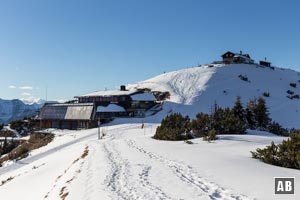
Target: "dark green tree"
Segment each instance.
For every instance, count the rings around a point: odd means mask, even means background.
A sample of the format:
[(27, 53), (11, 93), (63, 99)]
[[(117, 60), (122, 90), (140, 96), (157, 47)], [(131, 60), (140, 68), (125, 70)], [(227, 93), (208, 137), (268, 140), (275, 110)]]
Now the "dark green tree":
[(256, 117), (254, 116), (256, 116), (256, 112), (257, 100), (256, 98), (249, 100), (246, 107), (245, 111), (245, 115), (248, 128), (252, 129), (256, 129), (257, 127)]
[(207, 114), (202, 113), (198, 113), (196, 116), (196, 119), (192, 120), (190, 127), (193, 133), (194, 134), (198, 137), (201, 137), (205, 135), (211, 127), (211, 117)]
[(220, 107), (215, 103), (213, 110), (213, 113), (211, 115), (211, 125), (210, 129), (214, 129), (215, 130), (217, 134), (221, 134), (223, 130), (223, 125), (224, 113), (224, 109), (223, 109)]
[(254, 111), (255, 113), (255, 117), (257, 124), (258, 127), (262, 129), (266, 130), (269, 125), (271, 121), (270, 117), (269, 116), (269, 112), (267, 107), (266, 104), (265, 100), (261, 97), (260, 97), (257, 102), (257, 104)]
[(234, 113), (231, 109), (227, 108), (225, 109), (224, 110), (224, 117), (222, 121), (222, 126), (223, 128), (222, 133), (225, 134), (244, 134), (246, 130), (246, 123), (243, 121), (236, 115)]
[(188, 139), (185, 137), (187, 137), (189, 130), (189, 126), (190, 120), (188, 116), (183, 117), (180, 113), (175, 113), (168, 116), (162, 120), (161, 125), (157, 128), (156, 133), (154, 136), (155, 139), (168, 140), (175, 140)]
[(253, 158), (259, 159), (266, 163), (279, 166), (290, 168), (300, 169), (300, 134), (294, 134), (293, 132), (288, 140), (283, 140), (282, 144), (275, 145), (273, 141), (270, 146), (268, 146), (263, 149), (256, 149), (256, 151), (255, 152), (251, 152)]
[(241, 97), (239, 96), (237, 96), (237, 98), (235, 102), (234, 107), (232, 109), (233, 114), (239, 118), (241, 120), (239, 121), (246, 122), (245, 115), (246, 115), (241, 101)]

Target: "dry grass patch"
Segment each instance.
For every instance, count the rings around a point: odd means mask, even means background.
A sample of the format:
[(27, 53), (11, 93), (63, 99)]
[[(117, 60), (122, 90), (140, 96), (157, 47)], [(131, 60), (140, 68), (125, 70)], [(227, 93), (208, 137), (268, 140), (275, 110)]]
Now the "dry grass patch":
[(29, 155), (29, 151), (45, 146), (53, 140), (54, 136), (53, 134), (47, 133), (43, 133), (35, 132), (30, 135), (30, 137), (28, 141), (22, 143), (14, 149), (8, 154), (0, 159), (0, 167), (2, 163), (9, 160), (19, 160), (25, 158)]
[(70, 193), (66, 191), (66, 187), (63, 187), (60, 192), (60, 194), (61, 200), (65, 200), (66, 198), (69, 194)]
[(1, 186), (2, 186), (8, 182), (14, 179), (14, 177), (10, 177), (5, 180), (1, 181), (0, 187)]

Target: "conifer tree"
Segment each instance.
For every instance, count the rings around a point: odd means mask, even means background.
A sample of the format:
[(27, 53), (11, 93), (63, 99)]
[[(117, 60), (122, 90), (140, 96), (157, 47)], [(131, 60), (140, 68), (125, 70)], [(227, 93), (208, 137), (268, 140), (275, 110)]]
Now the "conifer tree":
[(196, 119), (192, 120), (191, 124), (190, 125), (191, 129), (196, 136), (200, 137), (205, 135), (211, 128), (211, 117), (207, 114), (202, 113), (198, 113), (196, 116)]
[(188, 116), (183, 117), (180, 113), (175, 113), (168, 116), (162, 120), (161, 125), (157, 128), (156, 133), (154, 136), (155, 139), (168, 140), (177, 140), (184, 139), (183, 136), (184, 138), (183, 134), (188, 132), (189, 130), (189, 124), (190, 120)]
[(217, 134), (218, 134), (222, 133), (223, 129), (223, 125), (222, 122), (224, 118), (224, 110), (221, 108), (215, 103), (214, 107), (213, 112), (211, 115), (211, 126), (210, 128), (215, 130)]
[(245, 111), (245, 116), (248, 128), (252, 129), (256, 129), (257, 127), (256, 116), (255, 118), (256, 114), (257, 111), (256, 110), (257, 100), (255, 99), (251, 99), (247, 104)]
[(244, 122), (246, 121), (245, 118), (245, 111), (241, 102), (241, 97), (239, 96), (237, 96), (237, 98), (233, 108), (232, 109), (233, 114), (239, 118), (240, 120), (240, 121)]
[(226, 134), (244, 134), (246, 130), (246, 123), (243, 121), (237, 116), (234, 113), (231, 109), (227, 108), (224, 110), (223, 127), (223, 133)]
[(256, 108), (255, 111), (255, 116), (257, 123), (258, 127), (261, 128), (266, 129), (270, 123), (269, 112), (267, 106), (266, 108), (266, 103), (264, 99), (261, 97), (260, 97), (257, 102)]

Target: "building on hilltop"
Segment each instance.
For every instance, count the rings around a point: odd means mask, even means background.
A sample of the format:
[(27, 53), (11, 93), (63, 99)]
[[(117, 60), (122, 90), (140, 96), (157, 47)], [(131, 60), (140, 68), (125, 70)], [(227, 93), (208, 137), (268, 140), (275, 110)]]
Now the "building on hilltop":
[(53, 128), (72, 129), (96, 127), (98, 121), (108, 121), (114, 118), (123, 117), (145, 117), (147, 113), (150, 115), (155, 113), (161, 108), (160, 104), (152, 93), (141, 90), (128, 91), (125, 86), (121, 86), (120, 90), (112, 91), (99, 91), (74, 97), (77, 99), (76, 103), (60, 104), (46, 104), (41, 108), (39, 116), (42, 128)]
[(259, 65), (266, 67), (271, 67), (271, 62), (267, 62), (265, 59), (265, 61), (261, 61), (260, 60)]
[(229, 51), (225, 53), (221, 56), (223, 60), (223, 63), (228, 64), (254, 64), (254, 60), (252, 59), (251, 58), (249, 54), (243, 54), (242, 51), (238, 54), (239, 53), (234, 53), (230, 51)]

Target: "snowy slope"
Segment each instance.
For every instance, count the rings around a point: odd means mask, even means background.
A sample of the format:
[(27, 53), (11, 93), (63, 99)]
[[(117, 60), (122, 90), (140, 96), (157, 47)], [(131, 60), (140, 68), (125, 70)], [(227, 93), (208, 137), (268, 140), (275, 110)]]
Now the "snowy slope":
[[(296, 127), (300, 128), (300, 99), (287, 99), (287, 90), (291, 90), (300, 96), (300, 73), (292, 70), (276, 68), (273, 70), (269, 68), (263, 68), (256, 65), (238, 64), (232, 65), (214, 65), (214, 67), (205, 66), (179, 70), (163, 74), (145, 81), (140, 82), (136, 84), (129, 85), (129, 88), (149, 88), (155, 91), (168, 91), (172, 94), (165, 106), (165, 111), (180, 112), (194, 117), (199, 112), (210, 112), (211, 108), (215, 100), (221, 107), (232, 107), (237, 95), (241, 96), (244, 103), (252, 98), (262, 96), (264, 92), (269, 92), (271, 97), (265, 98), (270, 111), (271, 116), (274, 120), (279, 122), (286, 127)], [(239, 75), (248, 76), (249, 82), (243, 81), (238, 77)], [(297, 88), (294, 88), (289, 85), (291, 83), (297, 83)]]
[[(220, 140), (213, 143), (208, 143), (198, 139), (193, 140), (194, 144), (190, 145), (183, 142), (158, 141), (151, 138), (158, 124), (145, 124), (145, 130), (141, 129), (141, 123), (129, 123), (120, 125), (118, 120), (102, 128), (107, 135), (101, 140), (97, 140), (97, 129), (74, 131), (53, 131), (56, 135), (55, 140), (47, 146), (32, 152), (30, 157), (8, 166), (0, 169), (0, 193), (1, 199), (17, 200), (23, 198), (26, 193), (26, 199), (35, 200), (45, 199), (50, 200), (57, 200), (61, 199), (72, 200), (78, 199), (87, 200), (105, 199), (148, 200), (162, 199), (213, 200), (246, 200), (251, 199), (272, 200), (287, 199), (294, 200), (299, 199), (300, 185), (300, 175), (299, 170), (295, 170), (272, 166), (251, 158), (250, 151), (268, 144), (272, 141), (281, 142), (283, 138), (262, 132), (250, 132), (246, 135), (228, 135), (220, 136)], [(296, 195), (280, 196), (274, 196), (274, 176), (282, 176), (295, 177)]]

